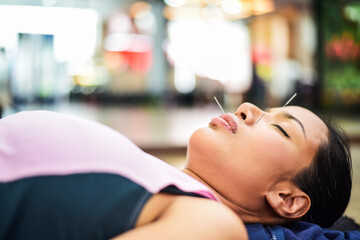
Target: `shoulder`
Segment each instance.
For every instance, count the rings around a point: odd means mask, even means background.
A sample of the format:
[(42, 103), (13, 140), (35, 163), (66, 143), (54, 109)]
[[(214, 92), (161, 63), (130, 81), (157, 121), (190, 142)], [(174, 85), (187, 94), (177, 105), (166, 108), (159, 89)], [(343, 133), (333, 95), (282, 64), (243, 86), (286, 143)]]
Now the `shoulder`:
[(208, 199), (187, 197), (179, 197), (169, 209), (169, 214), (174, 214), (174, 218), (180, 217), (184, 219), (188, 219), (192, 226), (199, 229), (199, 231), (208, 231), (207, 239), (247, 239), (247, 235), (245, 227), (239, 216), (235, 214), (232, 210), (223, 204)]
[[(162, 226), (162, 229), (166, 229), (170, 232), (164, 231), (162, 232), (168, 237), (164, 239), (176, 239), (173, 235), (181, 232), (183, 239), (247, 239), (247, 235), (245, 227), (242, 221), (234, 212), (224, 205), (218, 202), (211, 200), (202, 198), (182, 196), (162, 194), (158, 194), (157, 199), (155, 198), (150, 201), (148, 206), (145, 206), (144, 211), (148, 213), (155, 209), (159, 210), (151, 213), (153, 213), (152, 217), (156, 223)], [(139, 219), (146, 219), (146, 215), (142, 214)]]

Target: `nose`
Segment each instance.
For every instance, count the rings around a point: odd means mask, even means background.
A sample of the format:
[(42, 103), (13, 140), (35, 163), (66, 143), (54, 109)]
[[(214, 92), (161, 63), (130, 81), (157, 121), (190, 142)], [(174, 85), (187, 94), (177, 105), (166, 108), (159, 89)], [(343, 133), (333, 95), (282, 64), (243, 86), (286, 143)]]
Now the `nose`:
[(241, 119), (248, 125), (253, 125), (260, 119), (264, 112), (259, 108), (253, 104), (249, 103), (244, 103), (240, 105), (235, 113), (235, 115), (239, 117)]

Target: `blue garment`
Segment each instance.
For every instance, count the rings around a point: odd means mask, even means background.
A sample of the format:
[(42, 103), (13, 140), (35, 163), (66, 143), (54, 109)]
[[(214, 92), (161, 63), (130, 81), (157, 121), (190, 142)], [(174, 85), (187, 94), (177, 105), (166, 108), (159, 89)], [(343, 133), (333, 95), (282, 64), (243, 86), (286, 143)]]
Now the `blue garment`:
[(109, 239), (133, 228), (143, 205), (153, 195), (141, 186), (119, 175), (99, 173), (84, 173), (62, 176), (38, 176), (0, 184), (0, 210), (1, 214), (0, 221), (0, 239), (69, 239)]
[(19, 113), (0, 119), (0, 240), (34, 239), (39, 240), (74, 239), (85, 240), (110, 239), (135, 227), (137, 219), (142, 209), (152, 195), (162, 192), (190, 196), (202, 197), (217, 200), (216, 195), (207, 187), (195, 179), (164, 162), (144, 152), (124, 136), (112, 129), (97, 123), (57, 113), (45, 111), (30, 111)]
[[(0, 183), (0, 240), (33, 239), (39, 240), (46, 239), (74, 239), (85, 240), (110, 239), (135, 227), (136, 221), (145, 204), (153, 194), (140, 185), (120, 175), (105, 173), (81, 173), (69, 175), (37, 176), (4, 183)], [(173, 186), (164, 187), (162, 192), (200, 197), (202, 196), (182, 191)]]
[(305, 240), (303, 239), (310, 240), (360, 240), (360, 231), (352, 231), (344, 232), (331, 230), (319, 227), (318, 225), (306, 222), (301, 222), (301, 221), (291, 225), (291, 227), (275, 226), (264, 226), (260, 224), (252, 224), (246, 225), (249, 237), (249, 240)]

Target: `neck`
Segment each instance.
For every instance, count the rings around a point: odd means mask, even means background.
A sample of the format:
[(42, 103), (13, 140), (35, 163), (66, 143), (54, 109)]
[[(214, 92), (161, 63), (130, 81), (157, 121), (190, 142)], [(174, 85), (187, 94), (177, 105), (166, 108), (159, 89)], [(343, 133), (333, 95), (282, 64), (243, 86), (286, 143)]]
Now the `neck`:
[(202, 178), (199, 175), (187, 168), (186, 168), (182, 171), (197, 180), (205, 185), (215, 193), (224, 204), (230, 208), (246, 223), (255, 223), (264, 222), (264, 212), (260, 215), (256, 212), (254, 212), (251, 210), (241, 206), (225, 196), (222, 195), (219, 191), (215, 189)]

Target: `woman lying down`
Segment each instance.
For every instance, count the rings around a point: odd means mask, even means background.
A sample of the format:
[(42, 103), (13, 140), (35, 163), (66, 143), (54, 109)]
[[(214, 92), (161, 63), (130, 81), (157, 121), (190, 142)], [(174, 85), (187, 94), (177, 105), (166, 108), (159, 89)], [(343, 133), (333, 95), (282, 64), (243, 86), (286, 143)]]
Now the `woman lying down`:
[(196, 130), (190, 138), (185, 169), (181, 171), (144, 152), (118, 132), (98, 123), (52, 112), (42, 111), (20, 112), (0, 120), (0, 239), (87, 239), (207, 239), (360, 239), (360, 232), (343, 232), (327, 230), (343, 213), (348, 203), (351, 190), (351, 162), (348, 147), (340, 134), (311, 112), (303, 108), (292, 106), (272, 109), (266, 113), (250, 103), (243, 103), (234, 114), (228, 113), (212, 119), (209, 126)]

